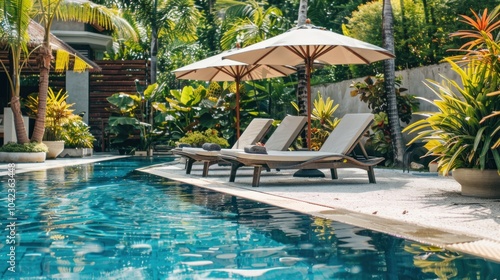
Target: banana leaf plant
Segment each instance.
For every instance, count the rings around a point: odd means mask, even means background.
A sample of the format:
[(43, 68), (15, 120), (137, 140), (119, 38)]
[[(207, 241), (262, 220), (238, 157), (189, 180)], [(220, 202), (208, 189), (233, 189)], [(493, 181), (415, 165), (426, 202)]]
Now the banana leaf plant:
[(170, 90), (170, 94), (165, 99), (166, 102), (154, 102), (153, 107), (158, 111), (162, 113), (156, 116), (163, 119), (166, 127), (167, 133), (170, 137), (171, 142), (175, 142), (182, 137), (189, 131), (197, 131), (201, 132), (211, 128), (218, 129), (222, 127), (227, 127), (229, 124), (226, 117), (229, 113), (228, 104), (230, 101), (217, 83), (211, 83), (208, 88), (201, 85), (195, 88), (191, 86), (186, 86), (181, 90)]
[[(107, 98), (111, 106), (107, 109), (113, 113), (108, 120), (108, 126), (110, 134), (114, 135), (110, 145), (116, 148), (126, 148), (144, 150), (149, 150), (156, 135), (159, 134), (154, 128), (154, 124), (148, 122), (149, 117), (146, 113), (148, 104), (154, 99), (160, 89), (157, 83), (149, 85), (143, 92), (137, 92), (136, 94), (120, 93), (116, 93)], [(139, 135), (139, 142), (134, 141), (134, 134)]]
[(196, 114), (199, 110), (199, 106), (206, 94), (206, 88), (202, 86), (195, 88), (191, 86), (186, 86), (181, 90), (170, 90), (168, 95), (165, 99), (165, 101), (161, 101), (153, 102), (152, 107), (160, 113), (156, 116), (158, 121), (163, 122), (164, 126), (171, 138), (178, 139), (184, 135), (188, 131), (193, 129), (197, 125)]

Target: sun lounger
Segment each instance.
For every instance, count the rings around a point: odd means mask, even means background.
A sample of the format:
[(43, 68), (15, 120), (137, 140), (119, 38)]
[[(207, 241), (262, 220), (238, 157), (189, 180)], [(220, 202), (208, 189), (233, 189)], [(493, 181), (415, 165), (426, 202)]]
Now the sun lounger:
[[(258, 187), (260, 183), (260, 177), (262, 169), (309, 169), (330, 168), (332, 179), (337, 179), (337, 168), (359, 168), (367, 171), (370, 183), (376, 183), (373, 167), (385, 159), (378, 157), (369, 157), (360, 141), (365, 133), (370, 127), (373, 120), (373, 114), (359, 113), (361, 114), (346, 114), (327, 139), (319, 151), (267, 151), (267, 154), (248, 153), (242, 152), (226, 151), (221, 153), (220, 159), (231, 163), (231, 167), (230, 182), (234, 182), (238, 168), (242, 166), (254, 166), (254, 171), (252, 185), (254, 187)], [(354, 156), (351, 151), (359, 144), (363, 157)]]
[[(219, 156), (221, 152), (234, 151), (243, 151), (244, 147), (252, 145), (261, 140), (265, 136), (260, 134), (252, 139), (246, 135), (248, 129), (254, 130), (263, 129), (266, 133), (273, 120), (268, 123), (262, 124), (257, 123), (255, 128), (252, 121), (252, 127), (248, 126), (238, 140), (231, 149), (222, 149), (219, 151), (208, 151), (201, 148), (195, 148), (187, 147), (180, 149), (176, 149), (172, 151), (175, 154), (185, 157), (187, 161), (186, 164), (186, 174), (190, 174), (194, 162), (203, 162), (203, 171), (202, 176), (204, 177), (208, 176), (208, 170), (210, 166), (216, 163), (220, 163)], [(293, 142), (298, 136), (305, 126), (308, 118), (301, 116), (286, 116), (266, 142), (266, 149), (276, 151), (284, 150), (288, 149)]]

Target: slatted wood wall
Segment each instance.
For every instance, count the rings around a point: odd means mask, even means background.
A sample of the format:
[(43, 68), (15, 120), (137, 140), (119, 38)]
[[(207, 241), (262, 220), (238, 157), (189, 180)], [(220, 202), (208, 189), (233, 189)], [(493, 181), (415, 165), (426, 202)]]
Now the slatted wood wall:
[(95, 61), (103, 70), (98, 73), (90, 73), (90, 80), (89, 115), (89, 123), (92, 132), (96, 138), (99, 146), (94, 148), (98, 151), (103, 151), (107, 150), (106, 143), (106, 134), (105, 130), (107, 125), (110, 112), (106, 110), (109, 104), (106, 98), (117, 92), (132, 93), (136, 93), (135, 79), (138, 79), (141, 85), (145, 85), (150, 79), (150, 68), (147, 60), (142, 60), (112, 61), (106, 60)]

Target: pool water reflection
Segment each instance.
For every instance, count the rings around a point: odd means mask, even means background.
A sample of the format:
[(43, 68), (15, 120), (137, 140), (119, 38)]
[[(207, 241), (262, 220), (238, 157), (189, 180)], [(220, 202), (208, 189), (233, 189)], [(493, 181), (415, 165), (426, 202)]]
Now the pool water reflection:
[[(16, 175), (17, 185), (16, 213), (17, 221), (16, 272), (7, 271), (9, 247), (3, 241), (0, 250), (0, 273), (1, 277), (48, 279), (56, 278), (77, 279), (368, 279), (493, 279), (500, 274), (500, 264), (394, 237), (365, 229), (310, 216), (272, 206), (206, 190), (133, 170), (139, 167), (170, 160), (166, 158), (145, 159), (131, 158)], [(0, 213), (3, 224), (8, 219), (5, 207)], [(2, 177), (2, 193), (6, 194), (6, 177)], [(5, 197), (0, 204), (7, 205)]]

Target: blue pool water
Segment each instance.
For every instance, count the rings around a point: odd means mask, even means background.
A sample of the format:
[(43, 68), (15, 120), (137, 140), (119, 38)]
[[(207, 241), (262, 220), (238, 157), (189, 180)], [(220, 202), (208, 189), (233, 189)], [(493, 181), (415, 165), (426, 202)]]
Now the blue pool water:
[[(448, 251), (356, 227), (309, 216), (272, 206), (214, 192), (135, 171), (136, 168), (170, 160), (166, 158), (145, 159), (129, 158), (91, 164), (26, 173), (16, 175), (16, 239), (14, 272), (12, 272), (10, 246), (6, 241), (10, 231), (6, 230), (0, 235), (0, 277), (4, 279), (209, 279), (489, 279), (497, 279), (500, 274), (500, 264), (458, 253)], [(0, 215), (2, 226), (8, 225), (7, 176), (3, 176)]]

